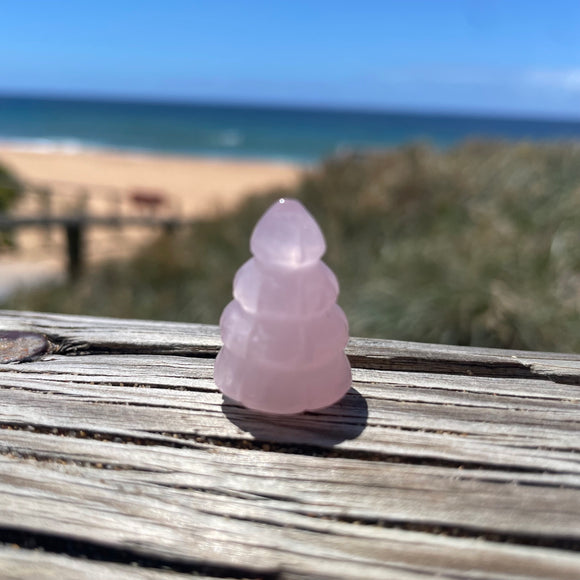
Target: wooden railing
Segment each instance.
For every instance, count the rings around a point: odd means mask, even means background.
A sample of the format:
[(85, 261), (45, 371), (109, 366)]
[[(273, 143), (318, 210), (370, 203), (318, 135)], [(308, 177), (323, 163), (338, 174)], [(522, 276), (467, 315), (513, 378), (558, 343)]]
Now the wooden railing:
[[(65, 233), (67, 270), (70, 280), (76, 280), (85, 268), (85, 250), (86, 230), (94, 227), (116, 229), (127, 227), (158, 228), (170, 232), (182, 227), (192, 226), (196, 220), (181, 217), (175, 203), (161, 192), (154, 193), (147, 190), (139, 189), (125, 191), (107, 186), (87, 186), (70, 182), (53, 181), (49, 182), (33, 182), (26, 184), (24, 196), (36, 198), (36, 208), (33, 212), (9, 214), (0, 214), (0, 233), (4, 231), (11, 232), (25, 228), (43, 229), (48, 231), (61, 227)], [(104, 212), (98, 213), (91, 210), (90, 200), (96, 197), (102, 201), (104, 197), (109, 207)], [(123, 206), (128, 204), (137, 204), (131, 211)], [(69, 195), (63, 194), (63, 187)], [(54, 202), (60, 199), (60, 205)], [(67, 201), (62, 201), (63, 195)]]
[(91, 227), (110, 228), (115, 228), (119, 229), (127, 226), (153, 228), (161, 228), (169, 233), (181, 227), (192, 226), (196, 220), (188, 220), (171, 217), (141, 216), (90, 216), (86, 215), (72, 216), (33, 217), (27, 216), (12, 217), (0, 214), (0, 231), (11, 231), (24, 228), (34, 228), (45, 229), (57, 227), (64, 228), (66, 243), (67, 271), (70, 279), (75, 280), (79, 277), (84, 269), (85, 261), (85, 244), (86, 230)]
[(208, 578), (325, 579), (331, 578), (417, 580), (436, 578), (503, 580), (548, 578), (578, 580), (580, 572), (580, 356), (434, 345), (352, 338), (346, 350), (353, 367), (352, 389), (340, 403), (313, 413), (284, 417), (254, 413), (221, 396), (212, 379), (214, 359), (221, 343), (215, 326), (54, 315), (0, 311), (0, 380), (0, 578), (189, 578), (193, 574)]

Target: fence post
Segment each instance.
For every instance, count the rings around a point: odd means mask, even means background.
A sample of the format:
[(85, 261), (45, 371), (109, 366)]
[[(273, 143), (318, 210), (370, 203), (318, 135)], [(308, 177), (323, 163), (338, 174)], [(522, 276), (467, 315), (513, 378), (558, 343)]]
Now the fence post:
[(68, 268), (69, 281), (74, 281), (78, 280), (84, 268), (84, 227), (80, 220), (78, 221), (70, 222), (65, 225), (67, 244)]
[(45, 240), (48, 245), (52, 242), (52, 236), (53, 226), (49, 222), (52, 215), (53, 205), (53, 192), (48, 186), (42, 186), (36, 189), (40, 205), (40, 212), (47, 220), (47, 224), (45, 228)]

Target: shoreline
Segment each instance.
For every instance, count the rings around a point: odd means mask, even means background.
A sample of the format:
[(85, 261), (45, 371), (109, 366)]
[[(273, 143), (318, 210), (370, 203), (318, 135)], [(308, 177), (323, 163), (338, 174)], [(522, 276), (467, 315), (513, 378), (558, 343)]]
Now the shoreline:
[(66, 184), (97, 188), (106, 187), (124, 192), (136, 188), (164, 190), (169, 197), (179, 201), (182, 205), (183, 216), (199, 215), (220, 208), (227, 208), (243, 197), (275, 187), (292, 186), (312, 166), (294, 162), (277, 160), (171, 154), (91, 148), (79, 150), (50, 151), (16, 147), (0, 141), (0, 162), (25, 181), (58, 185)]
[[(156, 210), (161, 215), (178, 215), (185, 218), (208, 217), (233, 208), (246, 197), (279, 187), (293, 187), (308, 170), (304, 165), (286, 162), (208, 157), (119, 152), (115, 150), (84, 150), (80, 152), (38, 152), (26, 151), (0, 143), (0, 162), (24, 181), (49, 185), (52, 192), (52, 211), (54, 215), (79, 211), (79, 206), (92, 215), (106, 215), (116, 211), (119, 215), (139, 215)], [(16, 233), (17, 251), (0, 253), (0, 298), (41, 281), (64, 279), (65, 267), (64, 254), (65, 244), (64, 233), (59, 231), (47, 232), (34, 229), (23, 229)], [(124, 258), (133, 254), (158, 234), (157, 230), (123, 227), (122, 231), (93, 227), (87, 233), (87, 257), (89, 266), (110, 259)], [(43, 211), (39, 196), (28, 194), (14, 207), (14, 213), (21, 215), (37, 215)], [(163, 203), (157, 208), (139, 206), (131, 193), (137, 190), (151, 191), (161, 197)]]
[(89, 143), (73, 138), (10, 138), (0, 137), (0, 153), (5, 151), (17, 153), (44, 155), (60, 154), (69, 156), (91, 154), (108, 154), (126, 156), (147, 157), (169, 159), (211, 161), (211, 160), (231, 162), (292, 165), (304, 168), (310, 168), (318, 164), (322, 160), (278, 155), (274, 156), (248, 155), (232, 151), (194, 151), (190, 152), (166, 151), (135, 147), (118, 147), (106, 144)]

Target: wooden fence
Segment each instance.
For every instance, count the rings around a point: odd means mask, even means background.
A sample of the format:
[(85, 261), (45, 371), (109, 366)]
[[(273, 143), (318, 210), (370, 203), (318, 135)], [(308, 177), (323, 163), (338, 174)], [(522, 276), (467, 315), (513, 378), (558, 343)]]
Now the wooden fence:
[[(26, 184), (25, 196), (36, 196), (36, 211), (24, 213), (0, 214), (0, 232), (13, 232), (26, 228), (31, 228), (49, 231), (59, 227), (64, 231), (66, 243), (65, 249), (68, 275), (71, 280), (76, 280), (84, 270), (85, 262), (85, 243), (87, 229), (95, 227), (113, 229), (128, 227), (155, 228), (170, 232), (182, 227), (192, 226), (196, 221), (180, 217), (177, 210), (163, 193), (139, 189), (125, 191), (104, 186), (95, 186), (91, 188), (72, 182), (38, 182)], [(95, 197), (106, 198), (109, 207), (103, 213), (96, 213), (90, 210), (90, 200)], [(63, 195), (62, 188), (69, 190), (68, 203), (59, 203), (65, 209), (56, 207), (55, 200)], [(123, 209), (124, 200), (136, 205), (132, 214)], [(159, 209), (164, 209), (165, 213), (158, 214)]]

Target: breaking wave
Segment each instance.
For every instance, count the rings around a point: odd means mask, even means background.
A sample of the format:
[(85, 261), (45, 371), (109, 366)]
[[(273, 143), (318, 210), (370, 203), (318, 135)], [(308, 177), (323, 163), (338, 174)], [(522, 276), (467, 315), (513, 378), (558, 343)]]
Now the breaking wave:
[(0, 137), (0, 146), (6, 146), (15, 151), (43, 154), (59, 153), (69, 155), (74, 155), (93, 150), (101, 150), (109, 148), (106, 144), (92, 142), (71, 138), (8, 138)]

